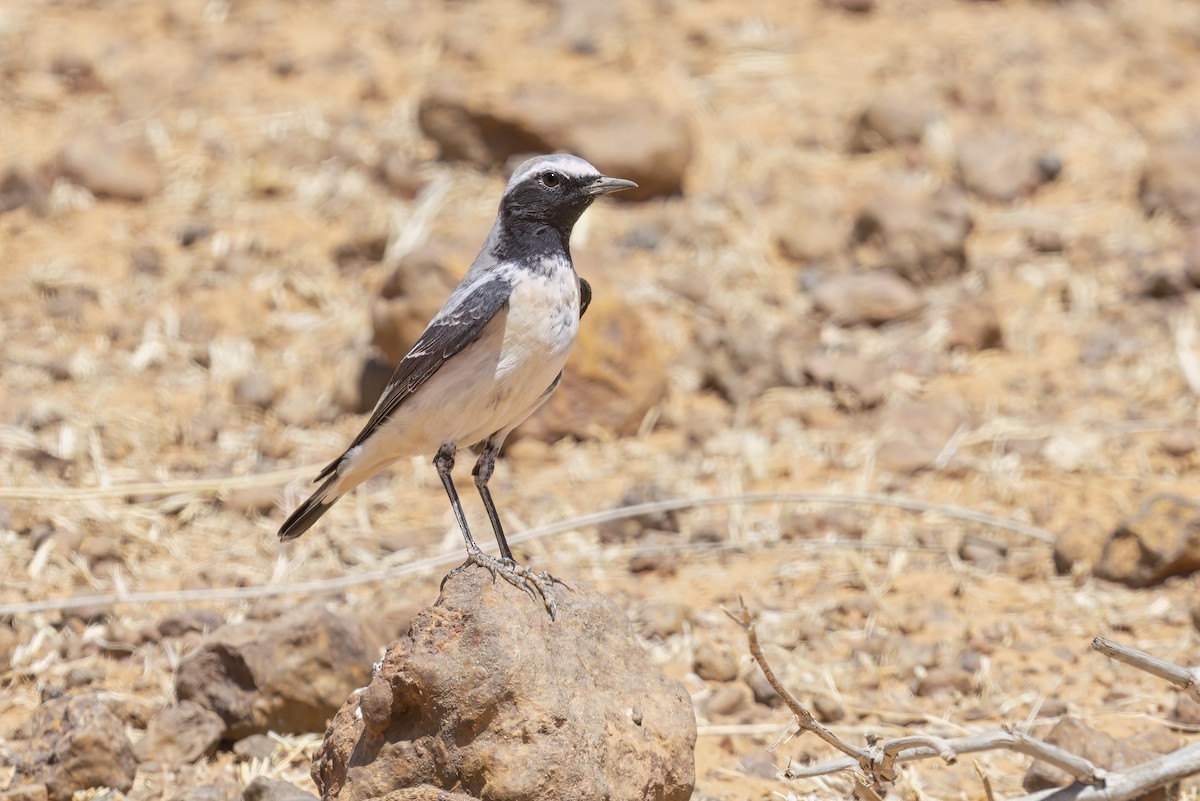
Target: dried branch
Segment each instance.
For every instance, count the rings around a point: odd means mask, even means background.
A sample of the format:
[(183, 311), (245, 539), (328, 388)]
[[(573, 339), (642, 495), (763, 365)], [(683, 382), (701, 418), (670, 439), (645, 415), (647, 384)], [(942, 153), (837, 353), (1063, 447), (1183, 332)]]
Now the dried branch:
[(1153, 656), (1141, 650), (1100, 637), (1096, 637), (1091, 644), (1094, 650), (1165, 680), (1184, 690), (1193, 699), (1200, 703), (1200, 668), (1185, 668)]
[[(877, 742), (869, 740), (865, 749), (846, 742), (818, 722), (796, 697), (781, 684), (768, 662), (756, 636), (755, 621), (743, 603), (738, 611), (723, 610), (746, 631), (750, 652), (769, 683), (792, 711), (799, 735), (810, 731), (847, 756), (803, 767), (789, 767), (782, 775), (787, 779), (815, 777), (845, 770), (860, 770), (872, 786), (896, 779), (898, 764), (935, 756), (953, 764), (961, 754), (1002, 749), (1023, 753), (1063, 770), (1076, 779), (1072, 787), (1048, 789), (1025, 797), (1019, 801), (1039, 801), (1052, 798), (1069, 798), (1073, 801), (1127, 801), (1200, 772), (1200, 742), (1119, 772), (1109, 772), (1083, 757), (1012, 728), (947, 739), (933, 735), (919, 734)], [(1200, 684), (1200, 671), (1182, 668), (1133, 648), (1096, 637), (1092, 648), (1165, 679), (1195, 695)]]

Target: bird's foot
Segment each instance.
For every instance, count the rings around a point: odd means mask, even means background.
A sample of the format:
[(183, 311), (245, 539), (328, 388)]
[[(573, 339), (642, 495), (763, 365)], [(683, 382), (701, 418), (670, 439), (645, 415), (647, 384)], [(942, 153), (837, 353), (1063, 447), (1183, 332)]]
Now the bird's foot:
[(502, 577), (509, 583), (528, 593), (536, 600), (541, 599), (552, 621), (556, 619), (557, 606), (549, 585), (558, 584), (567, 586), (546, 572), (539, 572), (518, 564), (512, 560), (494, 557), (479, 550), (469, 550), (466, 562), (454, 569), (443, 578), (442, 587), (450, 577), (474, 564), (491, 571), (494, 582), (498, 576)]

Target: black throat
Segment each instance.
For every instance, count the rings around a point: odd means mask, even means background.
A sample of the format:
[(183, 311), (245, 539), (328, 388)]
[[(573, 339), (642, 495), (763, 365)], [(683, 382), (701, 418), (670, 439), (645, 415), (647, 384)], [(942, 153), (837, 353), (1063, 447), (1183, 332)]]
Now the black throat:
[(509, 214), (504, 216), (491, 250), (493, 256), (498, 260), (519, 263), (539, 271), (550, 272), (558, 257), (570, 263), (569, 239), (573, 228), (573, 223), (555, 223)]

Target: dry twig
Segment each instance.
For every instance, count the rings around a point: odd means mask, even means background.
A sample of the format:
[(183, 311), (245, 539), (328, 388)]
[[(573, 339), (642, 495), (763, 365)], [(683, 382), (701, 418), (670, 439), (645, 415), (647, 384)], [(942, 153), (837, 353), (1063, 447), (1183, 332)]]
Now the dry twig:
[[(788, 769), (782, 776), (787, 779), (814, 777), (857, 768), (872, 785), (895, 780), (899, 763), (934, 757), (953, 763), (960, 754), (1002, 749), (1023, 753), (1059, 768), (1075, 778), (1076, 784), (1067, 790), (1072, 801), (1127, 801), (1200, 772), (1200, 743), (1195, 743), (1172, 753), (1119, 772), (1109, 772), (1081, 756), (1011, 728), (947, 739), (925, 733), (879, 741), (868, 738), (868, 747), (858, 747), (844, 741), (816, 720), (804, 706), (778, 679), (770, 666), (758, 641), (753, 618), (743, 603), (737, 612), (723, 610), (746, 631), (750, 652), (769, 683), (793, 713), (799, 734), (810, 731), (847, 756), (813, 765)], [(1193, 694), (1197, 693), (1199, 670), (1182, 668), (1135, 649), (1096, 637), (1093, 648), (1175, 684)], [(1026, 796), (1022, 801), (1058, 798), (1063, 789), (1057, 788)]]

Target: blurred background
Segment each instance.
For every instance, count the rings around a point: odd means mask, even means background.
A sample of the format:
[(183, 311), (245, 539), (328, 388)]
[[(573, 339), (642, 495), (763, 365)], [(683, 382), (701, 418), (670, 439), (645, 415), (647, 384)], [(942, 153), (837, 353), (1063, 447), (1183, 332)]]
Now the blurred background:
[[(342, 501), (309, 536), (281, 548), (273, 534), (317, 471), (358, 431), (389, 373), (466, 269), (487, 232), (510, 168), (531, 152), (570, 151), (643, 188), (596, 204), (574, 233), (573, 257), (596, 294), (558, 395), (512, 437), (491, 486), (511, 533), (563, 522), (566, 530), (516, 547), (524, 563), (614, 594), (666, 672), (687, 682), (700, 715), (697, 798), (760, 799), (813, 788), (776, 782), (771, 762), (827, 753), (809, 741), (773, 756), (764, 750), (787, 718), (747, 660), (741, 633), (717, 608), (744, 594), (783, 675), (835, 725), (889, 732), (936, 717), (974, 726), (1031, 720), (1042, 734), (1067, 713), (1116, 736), (1195, 737), (1200, 713), (1147, 678), (1112, 688), (1112, 668), (1085, 650), (1092, 636), (1115, 631), (1183, 664), (1200, 662), (1197, 546), (1200, 234), (1200, 4), (1186, 0), (950, 0), (361, 2), (7, 0), (0, 9), (0, 681), (0, 732), (28, 738), (30, 714), (61, 695), (106, 694), (133, 740), (175, 697), (174, 670), (206, 630), (270, 619), (313, 598), (374, 625), (374, 647), (401, 633), (463, 548), (429, 458), (406, 461)], [(258, 772), (304, 784), (319, 732), (277, 728), (263, 753), (233, 753), (228, 729), (196, 759), (147, 757), (130, 778), (130, 798), (170, 798), (189, 785), (236, 789)], [(716, 504), (573, 527), (574, 517), (640, 503), (752, 493), (828, 493), (838, 498)], [(923, 766), (910, 772), (909, 797), (983, 797), (972, 767)], [(877, 496), (967, 508), (1009, 522), (1003, 525), (868, 505)], [(1025, 761), (1003, 753), (984, 758), (999, 791), (1019, 791)], [(372, 574), (441, 555), (443, 565), (375, 581)], [(364, 583), (335, 592), (292, 585), (348, 576)], [(112, 607), (91, 595), (162, 593)], [(470, 520), (486, 533), (483, 512), (470, 492)]]

